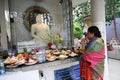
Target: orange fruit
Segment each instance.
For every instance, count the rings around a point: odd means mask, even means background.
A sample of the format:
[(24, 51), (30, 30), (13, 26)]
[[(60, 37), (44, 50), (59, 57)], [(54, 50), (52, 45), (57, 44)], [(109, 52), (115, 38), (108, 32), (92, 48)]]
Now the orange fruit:
[(23, 54), (19, 53), (17, 57), (19, 58), (17, 59), (22, 59), (23, 58)]

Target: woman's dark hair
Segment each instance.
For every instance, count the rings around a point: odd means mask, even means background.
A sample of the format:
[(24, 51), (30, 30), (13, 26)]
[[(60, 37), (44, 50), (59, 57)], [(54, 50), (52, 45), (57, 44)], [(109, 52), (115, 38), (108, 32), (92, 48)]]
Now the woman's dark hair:
[(93, 33), (94, 33), (95, 38), (96, 37), (100, 37), (101, 39), (101, 34), (97, 26), (92, 26), (88, 28), (88, 32)]

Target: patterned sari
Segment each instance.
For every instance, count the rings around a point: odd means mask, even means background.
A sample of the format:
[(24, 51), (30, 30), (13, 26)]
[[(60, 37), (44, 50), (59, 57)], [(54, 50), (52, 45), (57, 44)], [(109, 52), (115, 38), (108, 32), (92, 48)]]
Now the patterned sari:
[(104, 52), (105, 54), (104, 48), (104, 44), (102, 39), (100, 38), (95, 38), (91, 40), (90, 40), (86, 47), (85, 54), (86, 52), (86, 61), (90, 63), (90, 67), (92, 71), (92, 80), (103, 80), (104, 66), (104, 59), (105, 57)]

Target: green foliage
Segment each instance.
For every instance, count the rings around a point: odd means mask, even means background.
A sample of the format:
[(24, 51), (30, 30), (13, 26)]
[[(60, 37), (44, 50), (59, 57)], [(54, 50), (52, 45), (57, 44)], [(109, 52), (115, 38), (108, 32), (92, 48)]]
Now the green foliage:
[(113, 19), (117, 17), (116, 14), (119, 15), (116, 13), (119, 13), (120, 11), (120, 0), (105, 0), (105, 7), (106, 21), (109, 22), (113, 20)]
[[(79, 5), (74, 7), (73, 10), (73, 23), (76, 22), (80, 23), (82, 27), (84, 25), (83, 20), (84, 22), (84, 17), (90, 15), (91, 10), (90, 5), (90, 1), (85, 2), (87, 3), (83, 3)], [(120, 14), (120, 0), (105, 0), (105, 9), (106, 21), (110, 22), (110, 21), (114, 19), (115, 15), (117, 18), (119, 14), (120, 16), (119, 12)]]
[[(73, 33), (74, 31), (74, 36), (78, 38), (81, 38), (82, 31), (81, 27), (82, 29), (84, 25), (84, 20), (86, 16), (91, 15), (90, 11), (91, 13), (90, 1), (89, 0), (85, 3), (83, 3), (79, 5), (74, 7), (73, 10), (73, 19), (74, 29)], [(106, 22), (110, 22), (110, 24), (113, 19), (114, 21), (114, 27), (116, 27), (115, 23), (116, 25), (115, 18), (116, 18), (120, 17), (120, 0), (105, 0), (105, 12)], [(117, 33), (115, 29), (116, 38), (117, 37)]]
[(23, 52), (27, 52), (27, 48), (23, 48)]
[(73, 10), (73, 28), (74, 38), (81, 38), (83, 33), (84, 19), (86, 16), (90, 15), (91, 8), (90, 7), (90, 1), (88, 0), (88, 1), (79, 5), (74, 7)]
[(79, 40), (82, 36), (83, 31), (82, 28), (79, 23), (75, 22), (77, 23), (72, 24), (74, 25), (73, 28), (74, 38), (79, 38)]
[[(78, 38), (81, 38), (82, 30), (82, 29), (84, 25), (84, 20), (85, 16), (91, 15), (90, 11), (91, 13), (90, 1), (88, 0), (88, 1), (79, 5), (74, 7), (73, 10), (73, 19), (74, 29), (73, 33), (74, 31), (74, 36)], [(120, 0), (105, 0), (105, 13), (106, 21), (109, 22), (110, 22), (117, 17), (120, 17)]]
[(59, 35), (61, 34), (49, 34), (49, 36), (48, 41), (54, 43), (52, 44), (58, 45), (59, 43), (63, 43), (63, 38)]
[(73, 10), (73, 23), (78, 22), (76, 23), (80, 23), (83, 27), (82, 23), (83, 25), (84, 17), (90, 15), (91, 8), (90, 7), (90, 2), (88, 1), (86, 2), (74, 7)]

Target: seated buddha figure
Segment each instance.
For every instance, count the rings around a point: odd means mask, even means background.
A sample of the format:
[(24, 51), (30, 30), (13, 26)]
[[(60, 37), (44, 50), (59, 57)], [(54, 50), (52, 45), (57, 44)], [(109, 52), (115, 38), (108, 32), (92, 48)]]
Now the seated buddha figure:
[(31, 26), (31, 34), (33, 38), (33, 42), (34, 40), (35, 42), (40, 44), (40, 47), (47, 46), (48, 41), (48, 37), (50, 33), (50, 30), (48, 25), (43, 23), (43, 16), (39, 14), (36, 16), (36, 23)]

